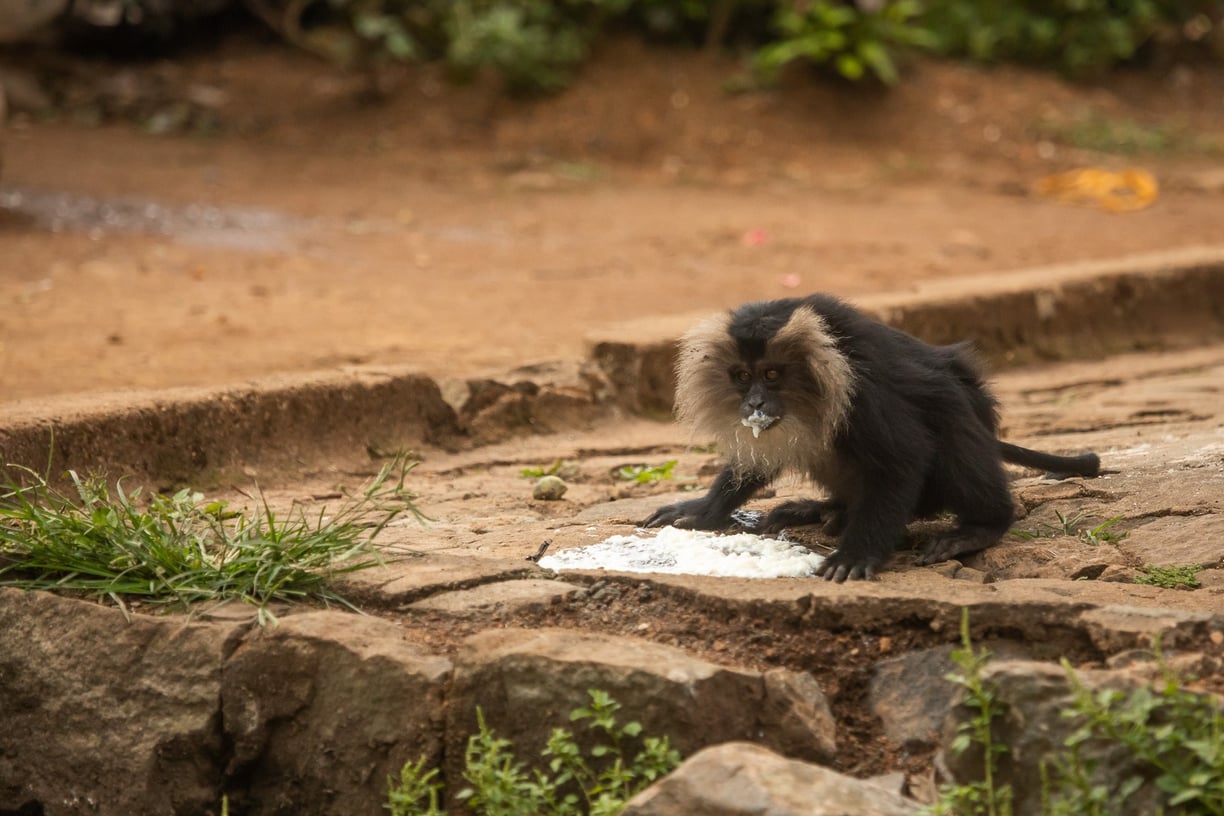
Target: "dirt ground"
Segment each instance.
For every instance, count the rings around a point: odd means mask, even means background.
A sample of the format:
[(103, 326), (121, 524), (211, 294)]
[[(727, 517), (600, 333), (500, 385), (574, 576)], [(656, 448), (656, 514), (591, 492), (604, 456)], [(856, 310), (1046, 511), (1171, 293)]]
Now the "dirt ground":
[[(74, 393), (238, 382), (275, 372), (333, 368), (358, 363), (414, 365), (438, 377), (583, 355), (583, 334), (593, 326), (634, 318), (722, 308), (742, 301), (824, 290), (849, 295), (906, 288), (916, 281), (1222, 241), (1224, 111), (1220, 71), (1179, 65), (1084, 86), (1022, 70), (919, 63), (896, 91), (865, 90), (799, 73), (779, 88), (731, 94), (723, 86), (743, 68), (738, 62), (623, 43), (604, 49), (567, 94), (537, 101), (508, 100), (489, 83), (455, 89), (429, 68), (390, 77), (391, 98), (379, 105), (360, 102), (363, 81), (267, 44), (241, 41), (176, 64), (75, 64), (75, 75), (99, 77), (99, 94), (146, 88), (166, 99), (209, 99), (222, 125), (209, 134), (151, 135), (132, 123), (80, 126), (70, 111), (57, 119), (10, 113), (0, 207), (0, 403)], [(1126, 215), (1063, 205), (1027, 193), (1044, 174), (1081, 166), (1121, 167), (1132, 163), (1156, 173), (1162, 192), (1153, 207)], [(1109, 155), (1075, 145), (1140, 126), (1167, 143), (1143, 155)], [(0, 55), (11, 69), (20, 55)]]

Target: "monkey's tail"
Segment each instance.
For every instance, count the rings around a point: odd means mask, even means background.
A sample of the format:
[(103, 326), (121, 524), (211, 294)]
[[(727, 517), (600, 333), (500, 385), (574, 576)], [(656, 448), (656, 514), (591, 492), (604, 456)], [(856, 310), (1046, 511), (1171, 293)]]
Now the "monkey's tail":
[(1037, 451), (1000, 441), (1000, 449), (1002, 457), (1007, 462), (1060, 474), (1071, 474), (1092, 477), (1098, 476), (1100, 469), (1100, 461), (1098, 456), (1091, 452), (1076, 456), (1061, 456)]

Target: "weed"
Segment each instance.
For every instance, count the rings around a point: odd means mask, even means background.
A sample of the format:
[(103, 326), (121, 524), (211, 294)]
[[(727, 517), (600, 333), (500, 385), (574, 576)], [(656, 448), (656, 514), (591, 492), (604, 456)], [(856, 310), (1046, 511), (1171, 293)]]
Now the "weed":
[(524, 468), (520, 470), (520, 475), (526, 478), (530, 478), (537, 479), (547, 475), (557, 475), (564, 469), (571, 466), (571, 463), (558, 459), (548, 466), (532, 467)]
[(1054, 538), (1062, 536), (1078, 537), (1090, 544), (1114, 543), (1124, 538), (1127, 532), (1110, 532), (1109, 528), (1121, 520), (1121, 516), (1111, 518), (1091, 528), (1082, 527), (1091, 517), (1082, 510), (1067, 516), (1055, 509), (1055, 515), (1058, 521), (1056, 525), (1041, 523), (1032, 530), (1022, 530), (1013, 528), (1010, 532), (1014, 536), (1025, 539)]
[(1139, 568), (1139, 573), (1134, 583), (1156, 586), (1164, 588), (1176, 588), (1195, 589), (1201, 586), (1196, 576), (1202, 569), (1201, 565), (1192, 564), (1177, 566), (1168, 566), (1146, 565)]
[[(1151, 779), (1167, 806), (1179, 812), (1224, 815), (1224, 710), (1217, 700), (1184, 690), (1182, 679), (1169, 669), (1156, 645), (1163, 680), (1154, 687), (1145, 685), (1128, 692), (1112, 689), (1088, 690), (1066, 660), (1062, 660), (1074, 697), (1073, 707), (1062, 714), (1080, 725), (1065, 741), (1066, 751), (1052, 759), (1042, 772), (1044, 812), (1053, 816), (1106, 815), (1120, 812), (1122, 803)], [(1123, 749), (1132, 761), (1124, 779), (1111, 778), (1103, 785), (1094, 762), (1079, 749), (1088, 743), (1106, 744)]]
[[(529, 771), (524, 763), (515, 758), (510, 740), (496, 736), (477, 708), (478, 733), (470, 737), (465, 753), (464, 779), (469, 783), (455, 797), (475, 813), (497, 816), (615, 816), (632, 796), (676, 767), (681, 758), (665, 738), (641, 737), (642, 727), (636, 720), (619, 727), (615, 716), (620, 707), (605, 691), (589, 690), (590, 704), (570, 711), (570, 722), (586, 721), (588, 730), (594, 732), (597, 742), (585, 756), (571, 731), (563, 728), (554, 729), (541, 755), (547, 762), (548, 772), (537, 768)], [(403, 766), (399, 780), (389, 779), (388, 808), (394, 816), (441, 816), (445, 811), (438, 805), (444, 787), (437, 781), (438, 769), (425, 770), (424, 759)], [(639, 744), (641, 748), (630, 756), (629, 743)]]
[(104, 477), (83, 478), (70, 470), (71, 493), (62, 492), (32, 470), (9, 465), (0, 489), (0, 586), (76, 591), (111, 600), (126, 611), (125, 597), (155, 604), (178, 604), (239, 599), (258, 607), (260, 623), (272, 619), (266, 608), (271, 601), (302, 600), (348, 603), (328, 587), (329, 579), (379, 563), (369, 543), (386, 525), (405, 511), (422, 518), (403, 482), (415, 463), (399, 458), (385, 464), (374, 478), (357, 493), (346, 492), (340, 506), (329, 517), (324, 507), (314, 519), (298, 504), (279, 516), (261, 495), (256, 513), (233, 510), (223, 501), (206, 502), (202, 494), (183, 489), (172, 495), (152, 495), (141, 509), (139, 488), (127, 493), (120, 479), (112, 488)]
[[(1042, 816), (1106, 816), (1125, 811), (1124, 802), (1147, 784), (1154, 785), (1155, 813), (1178, 812), (1224, 816), (1224, 707), (1217, 698), (1185, 690), (1185, 681), (1167, 666), (1157, 640), (1155, 648), (1162, 679), (1155, 686), (1143, 685), (1129, 692), (1107, 688), (1088, 690), (1065, 658), (1061, 661), (1072, 692), (1072, 702), (1060, 715), (1077, 723), (1060, 750), (1042, 758), (1040, 765)], [(967, 609), (962, 614), (961, 635), (962, 647), (951, 654), (960, 671), (947, 676), (964, 689), (963, 703), (973, 709), (971, 717), (960, 725), (950, 750), (959, 754), (975, 745), (984, 756), (982, 780), (941, 787), (939, 800), (925, 812), (947, 816), (1004, 816), (1012, 812), (1011, 786), (997, 784), (998, 758), (1008, 750), (993, 740), (992, 725), (1004, 709), (981, 676), (990, 656), (984, 649), (974, 653), (969, 635)], [(1111, 764), (1106, 770), (1086, 747), (1110, 746)]]
[(1059, 523), (1059, 530), (1062, 535), (1073, 536), (1077, 534), (1079, 529), (1078, 525), (1087, 520), (1088, 516), (1082, 511), (1078, 511), (1073, 515), (1065, 516), (1059, 511), (1055, 509), (1055, 515)]
[(622, 466), (615, 471), (617, 478), (627, 481), (633, 481), (639, 484), (646, 484), (664, 480), (669, 480), (673, 478), (673, 470), (678, 460), (669, 460), (660, 465), (654, 466), (639, 464)]
[(440, 799), (445, 785), (438, 779), (440, 772), (438, 768), (425, 769), (426, 760), (422, 757), (416, 763), (408, 762), (402, 767), (398, 784), (393, 777), (389, 779), (388, 802), (386, 806), (392, 816), (444, 816), (445, 811), (441, 806)]
[(1008, 751), (1005, 745), (995, 742), (992, 729), (994, 721), (1004, 715), (1003, 707), (996, 698), (995, 690), (984, 681), (982, 674), (990, 656), (985, 648), (975, 651), (970, 636), (968, 610), (963, 608), (961, 622), (961, 648), (953, 651), (951, 656), (959, 671), (948, 674), (947, 679), (963, 688), (962, 704), (973, 710), (972, 716), (958, 726), (958, 732), (949, 749), (960, 755), (974, 745), (983, 753), (984, 779), (960, 785), (946, 785), (941, 788), (939, 799), (928, 812), (943, 816), (1009, 816), (1012, 812), (1012, 791), (1010, 786), (995, 784), (999, 758)]
[(1128, 534), (1124, 532), (1110, 532), (1109, 528), (1121, 520), (1122, 516), (1115, 516), (1094, 527), (1080, 531), (1079, 536), (1090, 544), (1095, 545), (1106, 543), (1114, 543), (1124, 538)]

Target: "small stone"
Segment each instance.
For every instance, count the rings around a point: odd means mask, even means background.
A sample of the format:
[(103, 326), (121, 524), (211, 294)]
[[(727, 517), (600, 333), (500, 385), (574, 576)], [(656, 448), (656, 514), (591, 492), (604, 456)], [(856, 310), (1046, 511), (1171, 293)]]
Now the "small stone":
[(568, 485), (560, 478), (554, 475), (547, 475), (540, 478), (536, 483), (533, 489), (533, 498), (538, 500), (553, 501), (560, 500), (568, 489)]
[(963, 567), (955, 573), (954, 578), (957, 580), (965, 580), (983, 584), (992, 583), (993, 579), (989, 573), (970, 567)]
[(1110, 565), (1103, 570), (1095, 579), (1104, 582), (1127, 583), (1134, 583), (1134, 580), (1137, 575), (1137, 570), (1132, 567), (1120, 565)]

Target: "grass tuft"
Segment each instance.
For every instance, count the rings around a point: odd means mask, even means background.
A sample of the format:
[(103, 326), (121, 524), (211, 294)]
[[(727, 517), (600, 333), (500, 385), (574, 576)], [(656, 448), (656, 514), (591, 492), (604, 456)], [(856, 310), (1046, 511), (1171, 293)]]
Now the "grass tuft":
[(649, 484), (664, 480), (669, 480), (673, 478), (673, 470), (679, 460), (668, 460), (657, 466), (645, 464), (634, 464), (622, 466), (614, 471), (617, 479), (634, 482), (638, 484)]
[(1197, 576), (1203, 567), (1197, 564), (1166, 566), (1148, 565), (1139, 567), (1139, 574), (1135, 579), (1135, 583), (1174, 589), (1197, 589), (1200, 585)]
[(273, 618), (266, 608), (270, 602), (311, 600), (352, 606), (329, 587), (330, 579), (381, 563), (370, 542), (384, 527), (405, 511), (423, 519), (403, 481), (416, 463), (399, 456), (384, 465), (370, 482), (356, 492), (346, 492), (335, 513), (310, 516), (300, 504), (279, 515), (260, 493), (256, 511), (235, 510), (223, 501), (206, 501), (202, 494), (185, 489), (171, 495), (152, 495), (143, 503), (140, 488), (127, 492), (120, 479), (112, 489), (106, 477), (69, 474), (71, 490), (61, 491), (33, 470), (15, 465), (0, 466), (0, 586), (79, 593), (112, 601), (126, 611), (128, 599), (187, 608), (196, 603), (238, 599), (258, 607), (261, 624)]

